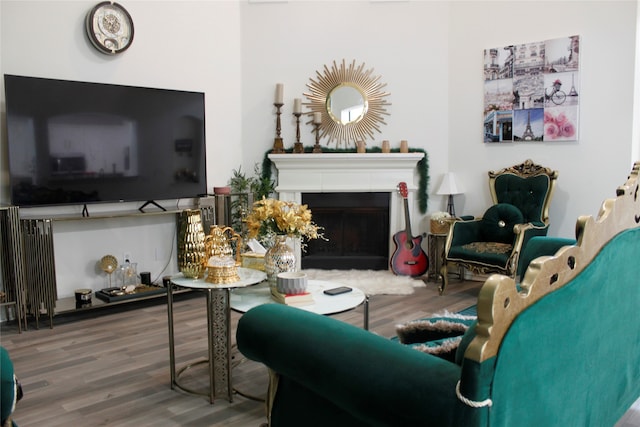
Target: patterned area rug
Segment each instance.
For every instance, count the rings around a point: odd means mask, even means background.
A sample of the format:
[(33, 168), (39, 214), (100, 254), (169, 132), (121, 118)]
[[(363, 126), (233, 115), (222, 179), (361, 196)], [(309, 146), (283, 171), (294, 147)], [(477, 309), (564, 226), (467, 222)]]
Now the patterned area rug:
[(310, 280), (327, 280), (340, 282), (347, 286), (356, 287), (360, 289), (368, 295), (379, 295), (383, 294), (394, 295), (408, 295), (414, 293), (414, 287), (426, 286), (420, 278), (414, 278), (407, 276), (396, 276), (391, 271), (379, 270), (332, 270), (306, 269), (304, 271)]

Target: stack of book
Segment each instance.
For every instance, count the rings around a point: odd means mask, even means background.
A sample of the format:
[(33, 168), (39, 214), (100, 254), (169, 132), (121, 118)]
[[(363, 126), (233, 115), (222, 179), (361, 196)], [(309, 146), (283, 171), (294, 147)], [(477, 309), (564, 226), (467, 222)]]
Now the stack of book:
[(272, 286), (271, 291), (272, 298), (277, 302), (288, 305), (295, 306), (300, 306), (313, 304), (314, 300), (312, 294), (308, 292), (303, 293), (299, 294), (283, 294), (279, 292)]

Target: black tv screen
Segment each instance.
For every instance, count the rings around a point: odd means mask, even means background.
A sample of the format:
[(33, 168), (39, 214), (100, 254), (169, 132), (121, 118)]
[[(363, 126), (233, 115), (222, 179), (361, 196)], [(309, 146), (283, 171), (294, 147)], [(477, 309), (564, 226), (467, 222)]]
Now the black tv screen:
[(153, 201), (196, 197), (206, 192), (204, 93), (162, 89), (5, 75), (5, 85), (9, 167), (12, 205), (31, 206), (133, 201)]

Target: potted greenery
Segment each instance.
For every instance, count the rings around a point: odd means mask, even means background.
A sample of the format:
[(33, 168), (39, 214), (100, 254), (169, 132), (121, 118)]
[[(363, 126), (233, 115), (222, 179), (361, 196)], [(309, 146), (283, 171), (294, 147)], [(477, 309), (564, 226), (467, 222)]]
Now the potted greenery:
[(263, 197), (268, 198), (271, 194), (275, 192), (275, 181), (271, 180), (270, 174), (266, 174), (261, 171), (258, 164), (254, 164), (254, 176), (249, 176), (243, 171), (241, 165), (238, 169), (234, 169), (228, 183), (233, 197), (231, 203), (231, 214), (232, 228), (238, 233), (242, 235), (243, 239), (246, 239), (246, 231), (243, 222), (251, 209), (251, 205), (254, 201), (261, 200)]

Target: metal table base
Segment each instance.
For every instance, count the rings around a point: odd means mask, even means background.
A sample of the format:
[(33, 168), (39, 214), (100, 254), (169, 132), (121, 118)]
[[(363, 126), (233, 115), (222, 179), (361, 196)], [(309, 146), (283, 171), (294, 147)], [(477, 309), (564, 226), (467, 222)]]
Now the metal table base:
[[(168, 318), (171, 385), (172, 390), (177, 388), (187, 393), (208, 396), (210, 403), (214, 403), (216, 398), (225, 397), (233, 403), (233, 394), (231, 372), (231, 349), (230, 308), (229, 304), (230, 288), (214, 289), (203, 289), (206, 293), (208, 342), (208, 358), (185, 366), (176, 372), (175, 344), (174, 338), (173, 293), (175, 285), (171, 284), (167, 292), (168, 300), (167, 310)], [(189, 369), (199, 364), (208, 364), (209, 384), (209, 389), (205, 392), (192, 389), (183, 385), (179, 381), (181, 375)]]

